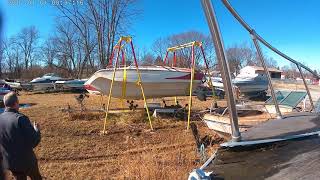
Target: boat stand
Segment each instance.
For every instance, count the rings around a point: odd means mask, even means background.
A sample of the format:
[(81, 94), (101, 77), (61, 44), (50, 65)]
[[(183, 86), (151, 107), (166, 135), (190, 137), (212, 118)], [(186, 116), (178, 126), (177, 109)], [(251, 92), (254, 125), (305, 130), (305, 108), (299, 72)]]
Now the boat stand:
[[(131, 48), (132, 54), (134, 59), (134, 63), (136, 68), (138, 79), (137, 83), (140, 87), (142, 96), (144, 101), (144, 105), (147, 113), (150, 126), (151, 130), (153, 130), (152, 122), (151, 119), (148, 106), (146, 100), (146, 98), (144, 92), (143, 85), (139, 68), (137, 61), (133, 44), (132, 39), (130, 36), (122, 36), (115, 47), (112, 53), (111, 57), (109, 61), (109, 66), (113, 66), (113, 59), (114, 53), (117, 49), (117, 53), (116, 60), (113, 67), (114, 67), (111, 84), (109, 91), (108, 99), (106, 108), (106, 112), (104, 120), (104, 125), (103, 129), (102, 134), (106, 134), (106, 128), (109, 111), (112, 95), (112, 91), (115, 78), (116, 71), (119, 64), (119, 60), (120, 52), (122, 53), (122, 65), (126, 67), (126, 65), (123, 47), (125, 44), (129, 44)], [(125, 98), (126, 86), (126, 69), (124, 68), (123, 84), (122, 89), (122, 105), (123, 103), (123, 99)]]
[[(192, 91), (193, 87), (193, 83), (195, 71), (195, 47), (199, 47), (203, 58), (206, 69), (206, 74), (210, 75), (209, 76), (209, 86), (211, 87), (212, 91), (212, 96), (214, 99), (214, 101), (216, 101), (215, 92), (212, 81), (209, 69), (209, 65), (206, 58), (203, 47), (202, 42), (197, 41), (193, 41), (185, 44), (178, 45), (173, 47), (169, 47), (166, 52), (166, 54), (164, 60), (164, 65), (169, 64), (168, 56), (170, 52), (173, 53), (173, 59), (171, 63), (171, 67), (176, 67), (177, 65), (176, 51), (186, 48), (190, 48), (191, 46), (191, 73), (190, 80), (189, 99), (188, 109), (187, 124), (187, 130), (189, 130), (190, 126), (191, 109), (192, 105), (192, 96), (193, 92)], [(175, 99), (175, 100), (177, 104), (176, 96)]]

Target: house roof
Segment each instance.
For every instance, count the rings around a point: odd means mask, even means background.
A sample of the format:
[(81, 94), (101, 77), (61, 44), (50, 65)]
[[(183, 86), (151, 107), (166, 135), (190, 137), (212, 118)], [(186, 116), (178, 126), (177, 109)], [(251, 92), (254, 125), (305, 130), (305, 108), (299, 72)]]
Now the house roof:
[[(280, 70), (279, 70), (275, 68), (268, 68), (269, 72), (278, 72), (282, 73), (284, 71)], [(251, 67), (256, 70), (260, 71), (264, 71), (264, 68), (263, 67), (255, 66), (248, 66)]]

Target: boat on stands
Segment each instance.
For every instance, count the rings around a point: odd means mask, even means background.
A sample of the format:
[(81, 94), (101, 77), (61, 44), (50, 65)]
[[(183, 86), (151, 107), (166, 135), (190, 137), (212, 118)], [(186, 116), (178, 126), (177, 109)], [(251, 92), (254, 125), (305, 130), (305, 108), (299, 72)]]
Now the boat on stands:
[(54, 89), (55, 87), (55, 82), (59, 80), (60, 80), (64, 79), (62, 78), (57, 75), (53, 73), (48, 73), (41, 77), (38, 77), (29, 82), (32, 86), (34, 91), (35, 90), (45, 90)]
[[(162, 66), (140, 66), (139, 69), (145, 95), (148, 98), (170, 97), (175, 96), (182, 96), (189, 95), (190, 86), (191, 70), (187, 68), (181, 68)], [(138, 75), (135, 67), (130, 66), (128, 67), (118, 68), (116, 72), (113, 87), (112, 93), (112, 97), (120, 98), (133, 99), (141, 99), (142, 97), (141, 90), (137, 82), (138, 80)], [(108, 68), (106, 69), (102, 69), (93, 74), (93, 76), (88, 79), (85, 84), (85, 89), (92, 92), (100, 92), (100, 93), (108, 96), (112, 80), (113, 72), (114, 68)], [(196, 71), (194, 76), (194, 80), (193, 89), (194, 91), (201, 82), (201, 81), (204, 76), (202, 72)]]

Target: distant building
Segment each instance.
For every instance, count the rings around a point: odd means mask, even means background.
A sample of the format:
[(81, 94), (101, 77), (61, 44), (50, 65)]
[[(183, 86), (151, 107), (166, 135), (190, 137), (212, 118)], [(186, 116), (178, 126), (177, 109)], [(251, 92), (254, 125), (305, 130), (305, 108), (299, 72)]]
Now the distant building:
[[(255, 66), (247, 66), (243, 68), (240, 71), (241, 75), (242, 73), (253, 74), (265, 74), (264, 69), (263, 67)], [(275, 68), (268, 68), (271, 78), (279, 78), (279, 79), (281, 78), (281, 74), (284, 72)]]

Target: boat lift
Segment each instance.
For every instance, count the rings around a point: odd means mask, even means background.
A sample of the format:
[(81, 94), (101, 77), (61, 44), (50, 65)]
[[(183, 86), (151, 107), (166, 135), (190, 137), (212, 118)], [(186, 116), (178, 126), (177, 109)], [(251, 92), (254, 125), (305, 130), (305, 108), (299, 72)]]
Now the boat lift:
[(186, 48), (190, 48), (191, 46), (191, 75), (190, 80), (189, 99), (188, 111), (187, 122), (188, 122), (187, 126), (187, 130), (189, 130), (190, 126), (191, 109), (192, 105), (192, 96), (193, 92), (192, 91), (193, 87), (193, 83), (195, 70), (195, 47), (199, 47), (201, 51), (201, 53), (203, 57), (206, 69), (206, 72), (209, 76), (209, 86), (211, 87), (212, 91), (212, 96), (214, 100), (215, 103), (216, 101), (216, 99), (212, 81), (209, 69), (209, 65), (207, 60), (205, 54), (203, 47), (202, 42), (198, 41), (195, 41), (191, 42), (175, 46), (167, 48), (166, 54), (163, 63), (164, 61), (164, 65), (169, 64), (169, 62), (168, 57), (169, 53), (173, 53), (173, 59), (171, 65), (172, 67), (176, 67), (177, 63), (176, 51)]
[[(109, 67), (113, 67), (114, 68), (112, 78), (111, 85), (109, 91), (108, 100), (107, 102), (105, 116), (104, 121), (104, 125), (103, 129), (102, 134), (106, 134), (106, 127), (109, 111), (112, 95), (112, 91), (116, 73), (117, 69), (120, 64), (119, 63), (120, 52), (121, 52), (122, 58), (122, 64), (120, 65), (126, 66), (125, 57), (125, 53), (123, 49), (123, 48), (126, 44), (130, 45), (134, 61), (135, 66), (137, 73), (138, 78), (137, 85), (140, 86), (141, 92), (144, 102), (151, 130), (153, 130), (152, 122), (151, 119), (148, 106), (146, 100), (146, 98), (144, 92), (143, 85), (140, 72), (135, 53), (134, 47), (131, 36), (122, 36), (114, 48), (110, 59), (109, 62)], [(123, 100), (125, 99), (126, 85), (126, 69), (124, 68), (123, 82), (122, 89), (122, 106), (123, 104)], [(113, 66), (113, 59), (115, 52), (117, 52), (116, 59)]]

